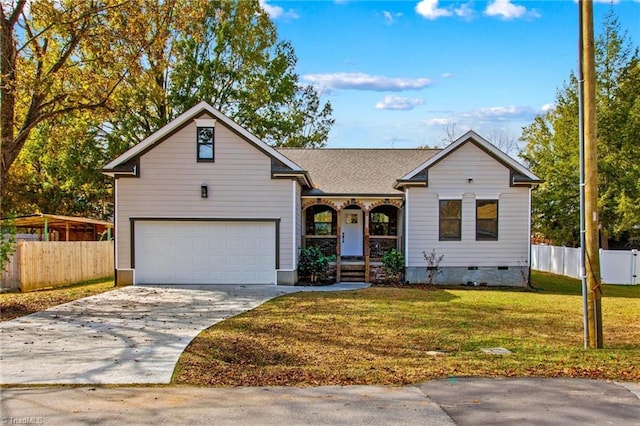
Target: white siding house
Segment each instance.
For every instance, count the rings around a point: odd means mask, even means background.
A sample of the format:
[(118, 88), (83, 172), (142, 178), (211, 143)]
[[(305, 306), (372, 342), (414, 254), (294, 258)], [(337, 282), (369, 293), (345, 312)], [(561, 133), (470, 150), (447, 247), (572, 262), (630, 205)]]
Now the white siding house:
[[(336, 280), (376, 281), (384, 278), (380, 261), (383, 254), (394, 248), (405, 253), (407, 281), (425, 282), (427, 266), (422, 252), (434, 251), (443, 257), (435, 282), (453, 284), (482, 281), (490, 285), (521, 285), (529, 266), (530, 189), (541, 180), (472, 131), (442, 150), (273, 149), (206, 103), (200, 103), (107, 165), (102, 172), (115, 178), (116, 274), (119, 284), (294, 284), (298, 281), (297, 265), (300, 248), (315, 245), (334, 260), (333, 268)], [(456, 218), (441, 220), (442, 201), (453, 201)], [(441, 236), (444, 225), (452, 235)]]
[[(530, 185), (514, 186), (512, 182), (512, 170), (482, 149), (475, 143), (465, 143), (428, 169), (428, 186), (407, 187), (408, 198), (407, 209), (411, 221), (410, 232), (407, 238), (407, 277), (409, 281), (419, 282), (425, 279), (427, 265), (423, 253), (434, 253), (443, 257), (435, 278), (436, 282), (508, 284), (521, 281), (528, 274), (529, 256), (530, 215), (529, 211)], [(440, 200), (461, 200), (461, 234), (459, 240), (441, 240), (439, 233)], [(484, 239), (476, 235), (476, 204), (478, 200), (497, 200), (497, 239)]]
[[(305, 179), (302, 171), (270, 147), (240, 129), (227, 118), (206, 104), (199, 104), (159, 131), (168, 134), (161, 138), (152, 136), (105, 167), (104, 172), (116, 176), (116, 204), (117, 278), (123, 282), (144, 283), (181, 283), (190, 284), (221, 283), (274, 284), (278, 281), (294, 283), (297, 245), (295, 239), (297, 217), (296, 197), (299, 178)], [(196, 149), (197, 127), (203, 123), (214, 127), (214, 161), (198, 162)], [(251, 282), (244, 281), (246, 270), (260, 266), (255, 257), (272, 256), (273, 262), (268, 280), (262, 272)], [(264, 245), (263, 232), (271, 232), (270, 242), (264, 253), (246, 254), (257, 245)], [(274, 160), (286, 167), (289, 162), (288, 178), (277, 178), (272, 166)], [(217, 272), (225, 265), (231, 264), (238, 274), (227, 272), (221, 276)], [(152, 255), (138, 248), (157, 245), (164, 244)], [(209, 257), (210, 252), (226, 257), (218, 264)], [(175, 268), (177, 262), (181, 263), (179, 276), (165, 271)], [(148, 268), (143, 275), (133, 273), (141, 264)], [(184, 228), (184, 223), (197, 224), (197, 230)], [(217, 238), (197, 238), (198, 234), (208, 233)], [(184, 235), (171, 233), (178, 228)], [(184, 273), (193, 269), (197, 274)], [(243, 232), (251, 226), (253, 231)]]

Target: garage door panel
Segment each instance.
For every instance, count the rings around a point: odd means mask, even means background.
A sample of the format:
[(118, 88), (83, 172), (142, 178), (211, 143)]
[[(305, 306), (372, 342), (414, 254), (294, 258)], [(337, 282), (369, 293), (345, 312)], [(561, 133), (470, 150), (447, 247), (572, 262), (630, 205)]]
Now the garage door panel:
[(146, 221), (140, 220), (135, 222), (135, 266), (136, 284), (273, 284), (275, 280), (275, 222), (165, 221)]

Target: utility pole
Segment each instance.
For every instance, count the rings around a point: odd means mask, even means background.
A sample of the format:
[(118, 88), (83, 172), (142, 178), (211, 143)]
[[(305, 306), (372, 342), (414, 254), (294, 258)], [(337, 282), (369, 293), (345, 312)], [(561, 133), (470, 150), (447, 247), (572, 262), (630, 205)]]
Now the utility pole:
[(597, 156), (596, 90), (594, 29), (593, 24), (593, 0), (579, 0), (580, 16), (580, 68), (584, 84), (580, 101), (583, 103), (581, 111), (582, 120), (580, 124), (583, 136), (584, 168), (584, 182), (580, 182), (584, 187), (584, 209), (581, 213), (584, 219), (584, 264), (586, 280), (586, 312), (587, 328), (585, 334), (588, 347), (594, 349), (603, 347), (602, 315), (601, 300), (602, 293), (600, 275), (599, 248), (599, 223), (597, 205), (598, 199)]

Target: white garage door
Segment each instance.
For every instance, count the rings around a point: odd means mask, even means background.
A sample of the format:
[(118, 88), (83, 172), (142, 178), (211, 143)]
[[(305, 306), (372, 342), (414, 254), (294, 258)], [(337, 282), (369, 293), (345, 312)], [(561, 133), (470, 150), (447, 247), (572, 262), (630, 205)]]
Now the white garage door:
[(144, 221), (140, 220), (135, 222), (135, 280), (137, 284), (274, 284), (276, 277), (275, 262), (276, 241), (275, 222), (166, 221)]

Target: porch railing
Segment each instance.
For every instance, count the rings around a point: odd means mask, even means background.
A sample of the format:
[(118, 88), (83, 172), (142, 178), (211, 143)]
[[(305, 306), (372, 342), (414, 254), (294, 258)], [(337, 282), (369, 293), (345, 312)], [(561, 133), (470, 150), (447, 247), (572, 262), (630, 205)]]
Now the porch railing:
[(310, 247), (314, 246), (319, 247), (324, 256), (332, 256), (337, 255), (337, 236), (312, 236), (308, 235), (303, 237), (305, 247)]
[(394, 249), (401, 251), (400, 242), (400, 236), (370, 236), (369, 242), (370, 256), (370, 261), (381, 261), (383, 256), (388, 252)]

